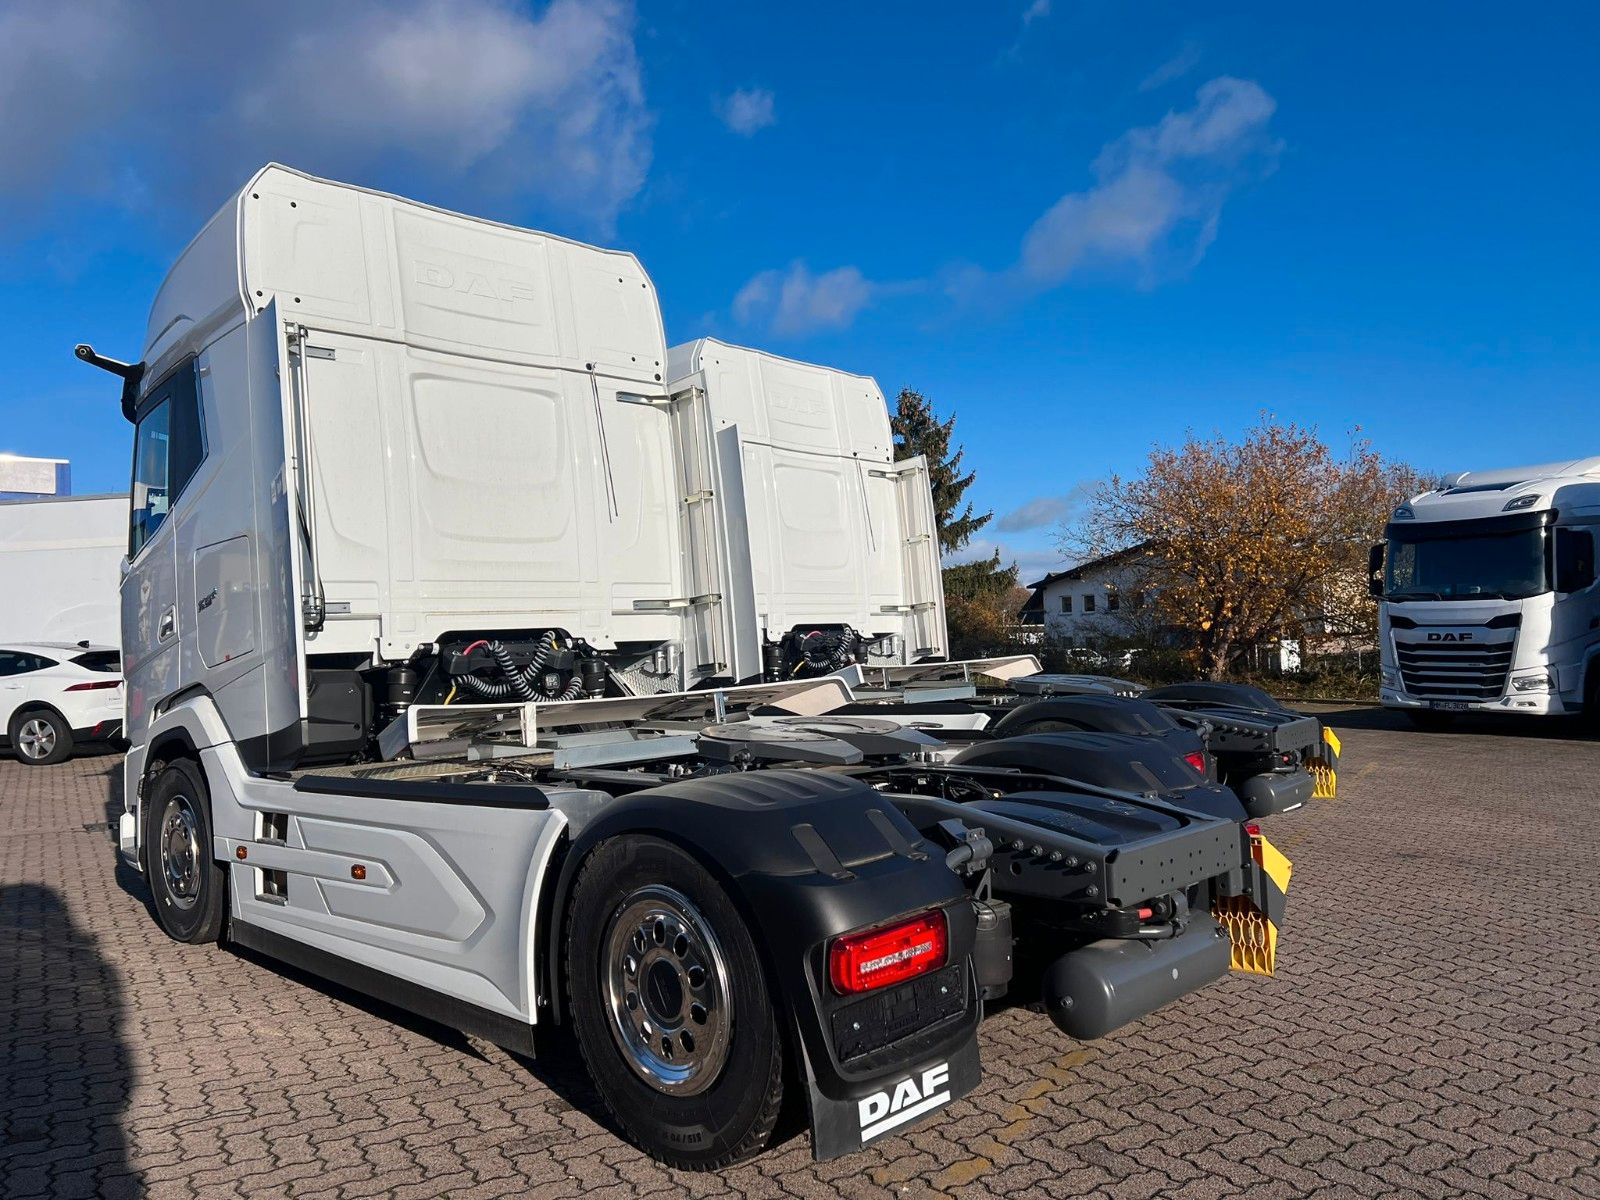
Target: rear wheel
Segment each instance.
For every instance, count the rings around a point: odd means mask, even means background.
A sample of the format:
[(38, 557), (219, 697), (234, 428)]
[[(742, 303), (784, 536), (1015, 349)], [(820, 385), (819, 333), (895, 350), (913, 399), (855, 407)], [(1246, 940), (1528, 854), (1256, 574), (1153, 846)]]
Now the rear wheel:
[(783, 1098), (783, 1057), (777, 1018), (761, 964), (745, 924), (716, 880), (694, 858), (667, 842), (643, 836), (624, 836), (601, 844), (585, 862), (574, 888), (565, 951), (571, 1016), (586, 1065), (604, 1101), (623, 1130), (652, 1157), (678, 1168), (714, 1170), (760, 1151), (771, 1136)]
[(52, 765), (66, 760), (73, 752), (74, 740), (70, 727), (60, 715), (48, 710), (37, 709), (16, 715), (11, 722), (8, 734), (13, 751), (20, 762), (33, 766)]
[(175, 940), (192, 944), (218, 941), (226, 911), (226, 871), (213, 857), (208, 790), (199, 766), (188, 759), (178, 759), (162, 768), (147, 785), (144, 807), (144, 860), (159, 925)]

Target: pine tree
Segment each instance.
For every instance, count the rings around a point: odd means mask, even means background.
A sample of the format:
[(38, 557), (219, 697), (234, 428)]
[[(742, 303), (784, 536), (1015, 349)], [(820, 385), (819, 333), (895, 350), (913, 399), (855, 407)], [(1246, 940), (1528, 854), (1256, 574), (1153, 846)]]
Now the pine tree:
[(958, 446), (950, 453), (955, 414), (941, 423), (927, 399), (919, 392), (906, 388), (899, 393), (896, 413), (891, 420), (896, 461), (922, 454), (928, 461), (936, 521), (942, 553), (949, 554), (962, 549), (993, 517), (992, 511), (975, 514), (971, 503), (962, 504), (962, 497), (975, 478), (975, 472), (960, 473), (965, 450)]
[[(908, 388), (901, 391), (892, 421), (896, 461), (922, 454), (927, 460), (940, 547), (944, 557), (961, 550), (993, 517), (992, 510), (975, 514), (972, 502), (963, 502), (963, 495), (975, 480), (975, 472), (962, 473), (963, 447), (950, 448), (956, 416), (940, 421), (923, 394)], [(1012, 593), (1017, 585), (1017, 566), (1002, 567), (998, 550), (987, 558), (943, 568), (951, 657), (977, 657), (1006, 650), (1008, 626), (1014, 619), (1016, 606)]]

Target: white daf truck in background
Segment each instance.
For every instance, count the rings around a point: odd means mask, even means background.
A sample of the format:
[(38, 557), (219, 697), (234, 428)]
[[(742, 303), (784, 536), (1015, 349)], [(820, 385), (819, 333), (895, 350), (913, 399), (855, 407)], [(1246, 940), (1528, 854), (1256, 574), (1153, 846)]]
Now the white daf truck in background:
[[(1048, 744), (1028, 769), (959, 764), (939, 739), (892, 720), (830, 716), (851, 700), (847, 676), (806, 677), (842, 655), (900, 664), (941, 645), (936, 548), (919, 535), (864, 575), (842, 489), (865, 488), (869, 508), (932, 531), (917, 464), (890, 464), (881, 399), (768, 379), (742, 431), (708, 421), (703, 390), (672, 387), (655, 289), (635, 258), (268, 166), (256, 174), (184, 250), (155, 298), (140, 362), (122, 363), (80, 345), (77, 356), (122, 378), (122, 412), (135, 425), (130, 554), (121, 589), (129, 748), (119, 846), (147, 878), (158, 922), (176, 940), (245, 946), (528, 1053), (536, 1026), (574, 1036), (601, 1097), (625, 1133), (662, 1162), (705, 1170), (760, 1151), (787, 1099), (805, 1105), (817, 1157), (844, 1154), (926, 1117), (979, 1083), (977, 1023), (1015, 981), (1068, 1037), (1094, 1038), (1202, 988), (1263, 942), (1288, 873), (1231, 791), (1189, 771), (1132, 792), (1064, 778)], [(848, 645), (809, 645), (774, 578), (802, 566), (811, 599), (855, 633)], [(748, 461), (770, 471), (773, 502), (754, 537), (717, 495)], [(793, 430), (831, 423), (837, 436), (820, 448)]]
[(1595, 550), (1600, 531), (1600, 456), (1549, 464), (1465, 473), (1396, 507), (1386, 527), (1384, 543), (1371, 549), (1370, 586), (1380, 606), (1381, 704), (1407, 712), (1418, 724), (1437, 728), (1465, 711), (1547, 716), (1600, 711), (1600, 587), (1596, 586)]

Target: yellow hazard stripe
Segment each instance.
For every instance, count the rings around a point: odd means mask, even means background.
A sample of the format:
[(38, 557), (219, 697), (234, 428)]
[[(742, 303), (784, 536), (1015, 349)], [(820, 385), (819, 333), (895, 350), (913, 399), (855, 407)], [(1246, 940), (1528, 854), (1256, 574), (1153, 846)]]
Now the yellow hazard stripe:
[(1279, 893), (1286, 894), (1292, 873), (1292, 863), (1261, 834), (1251, 834), (1252, 849), (1255, 859)]

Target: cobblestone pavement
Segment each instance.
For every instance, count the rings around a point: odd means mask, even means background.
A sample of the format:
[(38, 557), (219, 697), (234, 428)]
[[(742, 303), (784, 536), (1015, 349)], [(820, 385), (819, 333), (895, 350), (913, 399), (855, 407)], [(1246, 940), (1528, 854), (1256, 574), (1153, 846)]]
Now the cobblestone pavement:
[(1234, 978), (1095, 1044), (1066, 1043), (1041, 1014), (1013, 1008), (983, 1027), (984, 1082), (972, 1096), (862, 1154), (816, 1165), (803, 1132), (751, 1163), (708, 1177), (670, 1172), (644, 1158), (610, 1131), (570, 1054), (531, 1063), (253, 957), (168, 942), (147, 915), (143, 881), (117, 864), (105, 822), (120, 808), (115, 757), (88, 758), (43, 770), (0, 759), (0, 1192), (7, 1196), (407, 1196), (870, 1195), (1231, 1196), (1600, 1196), (1600, 743), (1491, 728), (1452, 734), (1415, 734), (1381, 714), (1356, 711), (1334, 718), (1346, 727), (1341, 797), (1274, 822), (1268, 832), (1296, 862), (1278, 978)]

